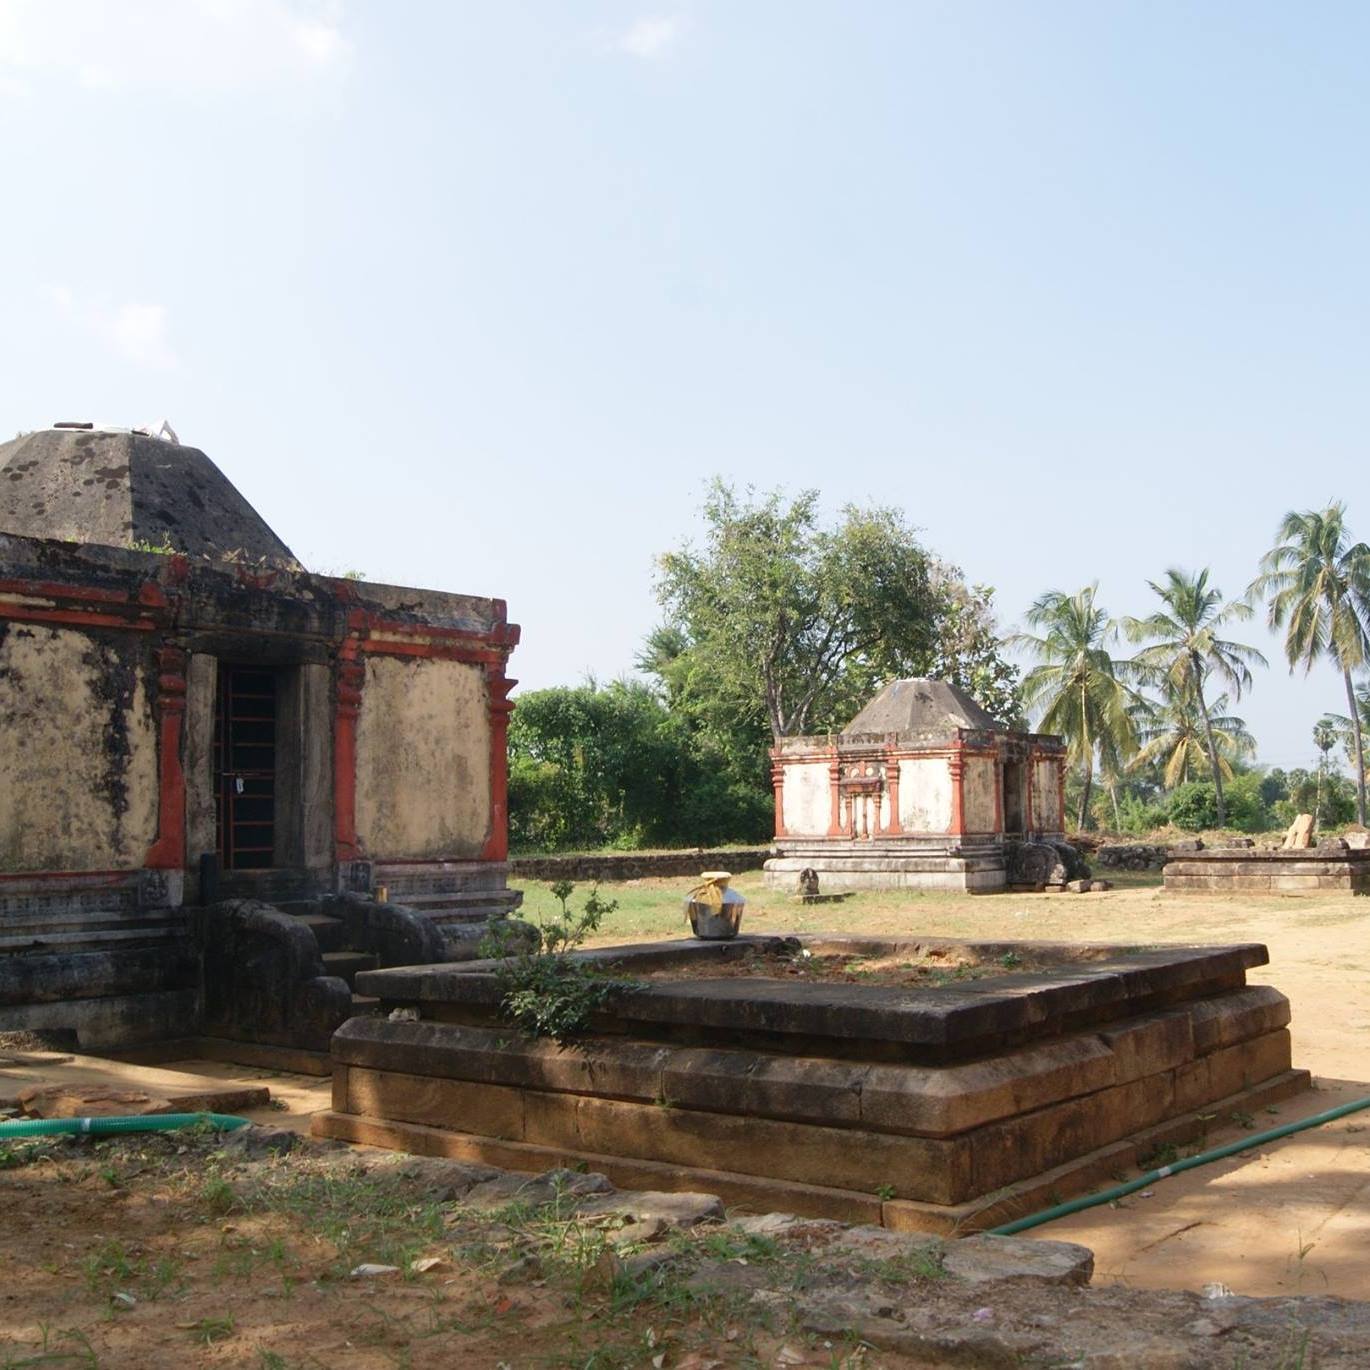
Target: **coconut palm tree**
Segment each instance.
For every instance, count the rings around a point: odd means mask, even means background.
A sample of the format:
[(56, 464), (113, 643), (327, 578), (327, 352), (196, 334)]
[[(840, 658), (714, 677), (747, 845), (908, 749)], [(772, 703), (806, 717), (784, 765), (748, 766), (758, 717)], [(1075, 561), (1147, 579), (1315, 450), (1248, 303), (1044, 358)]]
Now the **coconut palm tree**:
[(1017, 633), (1009, 638), (1010, 645), (1035, 655), (1037, 662), (1022, 683), (1023, 706), (1030, 711), (1041, 710), (1038, 729), (1065, 737), (1069, 763), (1080, 766), (1084, 780), (1078, 810), (1078, 827), (1085, 827), (1096, 762), (1105, 774), (1119, 775), (1138, 744), (1132, 709), (1138, 698), (1126, 682), (1134, 675), (1129, 662), (1115, 660), (1108, 649), (1117, 638), (1117, 626), (1096, 602), (1097, 583), (1072, 594), (1050, 590), (1033, 603), (1024, 617), (1035, 633)]
[(1370, 663), (1370, 545), (1351, 541), (1343, 503), (1336, 500), (1320, 511), (1289, 512), (1279, 526), (1274, 547), (1262, 559), (1259, 574), (1248, 591), (1248, 599), (1265, 598), (1271, 629), (1284, 629), (1284, 648), (1291, 672), (1301, 665), (1307, 673), (1319, 659), (1327, 658), (1342, 672), (1353, 730), (1358, 823), (1366, 822), (1366, 793), (1363, 731), (1352, 678), (1354, 672)]
[(1324, 784), (1328, 768), (1328, 756), (1336, 745), (1341, 733), (1338, 723), (1346, 723), (1350, 721), (1338, 715), (1324, 714), (1314, 725), (1312, 734), (1314, 743), (1319, 752), (1316, 795), (1314, 812), (1316, 824), (1321, 822)]
[(1227, 714), (1228, 695), (1220, 695), (1202, 710), (1194, 694), (1174, 693), (1164, 703), (1147, 706), (1136, 718), (1141, 746), (1128, 768), (1134, 771), (1153, 765), (1160, 769), (1162, 783), (1169, 791), (1197, 776), (1215, 774), (1222, 780), (1232, 779), (1232, 761), (1254, 754), (1255, 742), (1241, 718)]
[(1224, 603), (1221, 591), (1210, 585), (1207, 567), (1193, 575), (1171, 567), (1162, 583), (1147, 582), (1164, 606), (1144, 619), (1127, 618), (1123, 625), (1132, 642), (1149, 642), (1134, 660), (1144, 677), (1160, 685), (1169, 700), (1192, 699), (1204, 737), (1204, 743), (1214, 784), (1218, 827), (1225, 827), (1226, 817), (1223, 789), (1224, 771), (1204, 685), (1212, 675), (1226, 684), (1235, 701), (1251, 684), (1251, 664), (1267, 665), (1264, 656), (1255, 648), (1219, 636), (1228, 623), (1253, 616), (1250, 603), (1239, 601)]
[[(1328, 711), (1318, 723), (1333, 725), (1337, 738), (1344, 745), (1348, 761), (1355, 767), (1355, 725), (1350, 717)], [(1363, 731), (1370, 731), (1370, 681), (1363, 681), (1355, 687), (1358, 721)]]

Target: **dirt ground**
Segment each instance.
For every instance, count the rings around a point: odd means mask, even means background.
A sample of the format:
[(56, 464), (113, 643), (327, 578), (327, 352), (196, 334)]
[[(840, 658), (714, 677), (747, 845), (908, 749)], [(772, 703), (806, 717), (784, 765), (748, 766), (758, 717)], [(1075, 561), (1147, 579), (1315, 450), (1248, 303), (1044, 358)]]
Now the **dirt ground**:
[[(245, 1171), (211, 1139), (58, 1146), (37, 1158), (0, 1143), (0, 1188), (7, 1217), (5, 1280), (0, 1293), (0, 1365), (139, 1366), (646, 1366), (700, 1370), (719, 1365), (922, 1365), (947, 1363), (926, 1355), (861, 1349), (851, 1340), (760, 1317), (731, 1300), (681, 1299), (669, 1284), (642, 1298), (563, 1259), (566, 1233), (538, 1236), (555, 1253), (530, 1266), (498, 1241), (453, 1247), (452, 1216), (410, 1189), (396, 1194), (362, 1174), (331, 1173), (267, 1156)], [(734, 882), (750, 899), (746, 927), (758, 931), (845, 931), (1125, 943), (1263, 941), (1272, 961), (1250, 978), (1279, 987), (1292, 1000), (1295, 1062), (1314, 1071), (1318, 1089), (1255, 1119), (1234, 1119), (1209, 1139), (1214, 1145), (1370, 1094), (1370, 902), (1349, 897), (1236, 899), (1168, 897), (1149, 884), (1097, 894), (979, 897), (864, 894), (846, 903), (806, 908), (764, 891), (755, 875)], [(1370, 1119), (1370, 1111), (1167, 1181), (1126, 1200), (1036, 1229), (1031, 1235), (1081, 1243), (1095, 1251), (1094, 1309), (1160, 1289), (1198, 1291), (1218, 1282), (1243, 1295), (1370, 1296)], [(327, 1081), (200, 1061), (136, 1067), (79, 1059), (57, 1064), (36, 1059), (0, 1067), (0, 1094), (43, 1080), (171, 1091), (188, 1071), (227, 1082), (267, 1083), (279, 1103), (251, 1114), (271, 1129), (306, 1130), (310, 1113), (329, 1106)], [(679, 882), (636, 882), (604, 892), (622, 897), (622, 911), (608, 920), (602, 941), (680, 936)], [(1192, 1358), (1116, 1360), (1110, 1365), (1298, 1366), (1370, 1363), (1307, 1357), (1297, 1341), (1245, 1359), (1227, 1340)], [(896, 1310), (936, 1305), (947, 1285), (882, 1285)], [(396, 1264), (408, 1272), (371, 1281), (349, 1277), (365, 1261)], [(1194, 1308), (1167, 1294), (1154, 1306), (1194, 1323)], [(1021, 1326), (1053, 1319), (1022, 1296)], [(1007, 1316), (1004, 1299), (986, 1300), (973, 1316)], [(417, 1276), (411, 1262), (425, 1254), (441, 1263)], [(751, 1258), (731, 1251), (725, 1263), (745, 1268)]]
[[(1348, 895), (1320, 897), (1224, 897), (1165, 895), (1154, 877), (1138, 877), (1104, 893), (972, 896), (866, 892), (840, 904), (805, 906), (764, 888), (756, 873), (731, 882), (748, 898), (745, 931), (826, 931), (1136, 943), (1258, 941), (1269, 946), (1270, 964), (1249, 973), (1251, 982), (1273, 984), (1291, 999), (1294, 1064), (1312, 1071), (1317, 1088), (1261, 1116), (1211, 1132), (1214, 1146), (1370, 1095), (1370, 899)], [(1172, 1177), (1148, 1191), (1035, 1229), (1035, 1235), (1081, 1242), (1096, 1252), (1096, 1282), (1117, 1282), (1141, 1288), (1198, 1290), (1216, 1281), (1249, 1295), (1326, 1294), (1370, 1299), (1370, 1113), (1360, 1114), (1259, 1148), (1256, 1152)], [(679, 917), (665, 881), (616, 886), (635, 937), (677, 936)], [(610, 922), (599, 941), (618, 940)]]

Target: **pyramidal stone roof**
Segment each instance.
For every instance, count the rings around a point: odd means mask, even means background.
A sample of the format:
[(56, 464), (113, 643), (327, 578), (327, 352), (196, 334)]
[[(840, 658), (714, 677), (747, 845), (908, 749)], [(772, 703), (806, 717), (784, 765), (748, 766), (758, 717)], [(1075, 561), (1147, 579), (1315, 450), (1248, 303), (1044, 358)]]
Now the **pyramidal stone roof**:
[(168, 546), (187, 555), (299, 569), (293, 554), (210, 459), (199, 449), (128, 431), (84, 428), (55, 428), (26, 434), (0, 445), (0, 531), (30, 537), (126, 548)]
[(898, 679), (885, 686), (851, 721), (842, 731), (842, 735), (859, 734), (914, 733), (926, 735), (945, 735), (956, 728), (1005, 731), (1004, 725), (994, 719), (960, 688), (945, 681), (927, 678)]

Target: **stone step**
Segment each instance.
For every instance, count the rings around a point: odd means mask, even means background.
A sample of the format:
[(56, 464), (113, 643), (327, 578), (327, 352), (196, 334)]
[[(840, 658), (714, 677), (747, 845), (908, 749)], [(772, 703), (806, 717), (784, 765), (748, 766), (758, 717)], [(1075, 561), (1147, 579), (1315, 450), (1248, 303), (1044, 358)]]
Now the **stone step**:
[(72, 932), (134, 929), (184, 925), (187, 921), (187, 914), (181, 909), (146, 909), (142, 910), (114, 908), (88, 911), (41, 911), (18, 912), (0, 916), (0, 935), (7, 936), (54, 934)]
[(379, 957), (370, 953), (341, 950), (323, 952), (324, 974), (341, 978), (352, 988), (356, 976), (359, 972), (378, 969), (380, 965)]
[(155, 926), (128, 930), (100, 930), (56, 933), (42, 932), (28, 934), (0, 936), (0, 955), (72, 951), (93, 951), (108, 947), (126, 947), (155, 944), (184, 939), (186, 930), (180, 926)]
[(317, 880), (306, 871), (265, 869), (258, 871), (237, 871), (221, 873), (218, 884), (218, 899), (253, 899), (279, 906), (282, 902), (305, 901), (319, 897), (322, 893)]
[(431, 914), (441, 911), (459, 912), (468, 910), (477, 916), (483, 917), (495, 911), (511, 911), (521, 905), (523, 898), (522, 891), (509, 890), (438, 892), (407, 895), (402, 898), (391, 898), (390, 902)]
[(321, 952), (326, 953), (347, 950), (343, 920), (318, 912), (292, 914), (297, 922), (307, 927), (312, 931)]
[(391, 902), (407, 903), (407, 895), (478, 890), (502, 892), (505, 888), (508, 872), (507, 863), (475, 862), (447, 862), (435, 864), (401, 863), (377, 865), (372, 873), (375, 887), (386, 886)]

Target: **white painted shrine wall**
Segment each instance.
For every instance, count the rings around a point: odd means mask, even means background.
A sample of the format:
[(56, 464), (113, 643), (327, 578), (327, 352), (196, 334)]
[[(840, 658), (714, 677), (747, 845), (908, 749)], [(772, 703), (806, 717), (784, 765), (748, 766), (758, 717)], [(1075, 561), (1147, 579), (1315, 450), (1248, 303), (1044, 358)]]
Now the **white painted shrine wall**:
[(785, 765), (782, 784), (782, 810), (784, 823), (787, 833), (798, 836), (824, 836), (828, 830), (831, 808), (829, 780), (829, 766), (827, 762), (791, 763)]
[(951, 826), (952, 808), (950, 771), (946, 757), (903, 759), (899, 763), (900, 819), (903, 830), (909, 833), (946, 833)]

